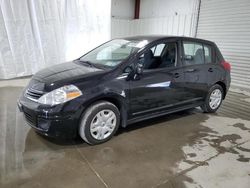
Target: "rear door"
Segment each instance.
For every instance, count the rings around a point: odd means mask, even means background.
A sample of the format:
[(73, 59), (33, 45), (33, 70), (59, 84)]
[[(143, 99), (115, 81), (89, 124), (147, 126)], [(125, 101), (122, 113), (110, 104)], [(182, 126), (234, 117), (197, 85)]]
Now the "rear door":
[(213, 55), (212, 47), (206, 44), (204, 44), (200, 42), (194, 41), (184, 40), (182, 44), (183, 50), (183, 54), (182, 58), (183, 68), (184, 73), (185, 85), (188, 95), (187, 97), (194, 100), (195, 101), (204, 99), (208, 90), (209, 82), (209, 77), (213, 76), (214, 67), (213, 64)]

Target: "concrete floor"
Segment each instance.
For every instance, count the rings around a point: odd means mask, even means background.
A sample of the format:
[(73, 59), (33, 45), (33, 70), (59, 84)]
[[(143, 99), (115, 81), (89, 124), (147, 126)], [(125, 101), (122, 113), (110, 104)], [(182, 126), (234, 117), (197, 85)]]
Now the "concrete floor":
[(47, 139), (38, 135), (25, 123), (21, 114), (16, 107), (16, 100), (27, 80), (6, 82), (0, 82), (0, 184), (0, 188), (31, 187), (44, 187), (48, 188), (61, 187), (86, 188), (91, 187), (95, 188), (104, 187), (118, 188), (123, 187), (127, 188), (152, 187), (177, 188), (189, 187), (217, 188), (232, 187), (249, 188), (250, 184), (250, 94), (246, 92), (242, 94), (230, 92), (217, 114), (204, 114), (198, 108), (135, 124), (120, 130), (114, 138), (108, 142), (97, 146), (90, 146), (80, 140), (55, 140)]

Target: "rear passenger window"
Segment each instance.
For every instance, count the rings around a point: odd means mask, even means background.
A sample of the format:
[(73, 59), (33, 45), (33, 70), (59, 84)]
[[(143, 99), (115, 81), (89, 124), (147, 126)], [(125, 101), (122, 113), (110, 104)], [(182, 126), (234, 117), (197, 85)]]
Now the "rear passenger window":
[(188, 42), (184, 42), (183, 44), (184, 52), (184, 61), (185, 65), (191, 65), (200, 64), (204, 64), (204, 54), (203, 45), (201, 44)]
[(211, 47), (206, 45), (204, 45), (205, 60), (205, 63), (212, 63), (212, 62)]

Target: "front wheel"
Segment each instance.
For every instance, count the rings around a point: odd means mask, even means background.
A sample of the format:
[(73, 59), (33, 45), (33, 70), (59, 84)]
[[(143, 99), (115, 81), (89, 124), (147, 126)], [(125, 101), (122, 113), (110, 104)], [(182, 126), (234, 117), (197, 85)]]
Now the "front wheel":
[(120, 123), (120, 114), (118, 108), (113, 104), (109, 102), (105, 101), (100, 101), (90, 106), (86, 111), (82, 118), (79, 128), (79, 134), (83, 140), (92, 145), (99, 144), (107, 141), (114, 135), (118, 128)]
[(205, 102), (201, 107), (201, 108), (204, 112), (211, 113), (216, 112), (220, 106), (222, 102), (224, 93), (223, 89), (220, 85), (216, 84), (212, 86), (208, 92), (207, 96), (206, 97)]

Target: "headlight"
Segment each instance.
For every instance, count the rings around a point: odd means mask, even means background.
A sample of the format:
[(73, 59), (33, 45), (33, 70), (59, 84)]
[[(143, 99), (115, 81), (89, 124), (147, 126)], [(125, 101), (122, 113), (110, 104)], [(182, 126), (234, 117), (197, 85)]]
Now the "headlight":
[(42, 104), (51, 105), (51, 106), (59, 104), (64, 103), (71, 100), (76, 98), (82, 95), (82, 93), (76, 86), (72, 85), (68, 85), (54, 90), (46, 94), (45, 94), (38, 99), (38, 102)]

